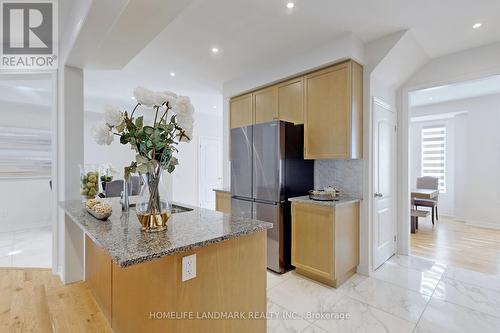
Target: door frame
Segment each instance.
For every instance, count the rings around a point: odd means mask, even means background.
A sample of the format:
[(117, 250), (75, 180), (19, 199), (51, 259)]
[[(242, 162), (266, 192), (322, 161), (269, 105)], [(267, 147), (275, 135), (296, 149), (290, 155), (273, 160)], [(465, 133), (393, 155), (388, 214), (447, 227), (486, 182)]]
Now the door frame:
[(398, 115), (398, 134), (397, 138), (398, 144), (398, 149), (397, 153), (398, 157), (398, 211), (397, 218), (398, 224), (397, 249), (397, 253), (403, 255), (409, 255), (411, 245), (410, 222), (410, 193), (411, 189), (410, 178), (410, 115), (410, 93), (418, 90), (427, 89), (439, 86), (452, 84), (484, 78), (489, 76), (500, 75), (500, 67), (496, 67), (485, 70), (475, 70), (456, 75), (448, 75), (437, 80), (431, 80), (411, 85), (406, 85), (400, 88), (398, 92), (399, 98), (399, 104), (401, 111)]
[[(371, 257), (371, 271), (375, 270), (374, 264), (375, 260), (375, 235), (376, 229), (374, 228), (375, 214), (375, 201), (372, 196), (375, 190), (374, 182), (375, 178), (375, 164), (374, 162), (376, 151), (372, 148), (372, 167), (370, 171), (371, 173), (371, 186), (372, 192), (369, 193), (372, 203), (369, 213), (371, 217), (370, 219), (372, 223), (371, 234), (371, 245), (370, 249)], [(371, 102), (371, 108), (373, 111), (371, 128), (372, 126), (371, 139), (372, 146), (375, 141), (375, 106), (377, 105), (392, 113), (394, 115), (396, 128), (398, 128), (398, 115), (394, 107), (379, 97), (373, 96)], [(398, 221), (398, 188), (397, 183), (398, 179), (397, 172), (393, 174), (394, 186), (393, 191), (395, 199), (393, 203), (394, 207), (393, 228), (395, 235), (399, 234), (397, 219)], [(397, 131), (395, 136), (394, 163), (394, 170), (398, 171), (398, 135)], [(394, 248), (394, 253), (398, 253), (398, 246), (399, 236), (398, 236)]]
[(221, 138), (214, 136), (199, 136), (198, 139), (197, 154), (196, 159), (197, 163), (197, 170), (196, 174), (197, 180), (196, 179), (197, 187), (197, 192), (198, 204), (200, 207), (202, 202), (201, 193), (202, 176), (201, 173), (201, 145), (202, 141), (207, 139), (217, 141), (219, 144), (219, 148), (220, 156), (219, 160), (220, 168), (220, 182), (222, 187), (223, 185), (223, 143)]

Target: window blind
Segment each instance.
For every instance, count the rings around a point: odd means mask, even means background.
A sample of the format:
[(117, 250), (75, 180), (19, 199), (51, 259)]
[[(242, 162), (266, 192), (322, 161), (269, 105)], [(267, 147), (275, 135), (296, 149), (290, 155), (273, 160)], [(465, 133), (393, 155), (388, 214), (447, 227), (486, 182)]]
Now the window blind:
[(439, 190), (442, 192), (446, 192), (446, 127), (443, 125), (433, 126), (423, 127), (421, 135), (422, 139), (422, 176), (428, 176), (437, 177), (439, 180)]
[(50, 131), (34, 129), (12, 128), (0, 127), (0, 179), (25, 178), (49, 178), (51, 174), (51, 135)]

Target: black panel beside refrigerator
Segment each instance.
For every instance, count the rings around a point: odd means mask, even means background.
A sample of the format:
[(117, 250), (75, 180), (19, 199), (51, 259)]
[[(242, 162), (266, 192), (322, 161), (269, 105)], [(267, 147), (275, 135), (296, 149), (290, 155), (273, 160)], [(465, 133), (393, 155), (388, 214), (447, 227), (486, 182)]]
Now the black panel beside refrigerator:
[(232, 198), (231, 211), (233, 215), (246, 217), (266, 221), (274, 224), (273, 229), (268, 230), (267, 255), (268, 268), (279, 273), (283, 273), (291, 268), (291, 217), (289, 197), (304, 195), (313, 187), (314, 179), (313, 160), (303, 160), (303, 142), (304, 138), (303, 125), (297, 125), (281, 121), (275, 121), (231, 130), (231, 194)]

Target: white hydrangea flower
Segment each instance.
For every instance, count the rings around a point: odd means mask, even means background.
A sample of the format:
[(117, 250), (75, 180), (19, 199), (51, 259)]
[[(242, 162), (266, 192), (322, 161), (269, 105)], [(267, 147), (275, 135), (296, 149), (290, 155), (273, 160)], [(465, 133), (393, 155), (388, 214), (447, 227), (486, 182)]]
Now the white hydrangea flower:
[(175, 93), (168, 91), (164, 91), (162, 92), (156, 92), (155, 95), (155, 105), (161, 106), (165, 103), (167, 103), (171, 106), (175, 105), (177, 100), (177, 96)]
[(192, 116), (194, 112), (194, 107), (191, 102), (188, 96), (179, 96), (176, 101), (176, 102), (173, 107), (174, 112), (178, 115), (185, 116)]
[(194, 125), (194, 120), (193, 115), (189, 115), (177, 114), (176, 116), (177, 124), (178, 126), (187, 131), (190, 130), (192, 130)]
[(143, 87), (138, 87), (134, 89), (134, 96), (137, 102), (141, 104), (142, 105), (151, 107), (152, 106), (156, 105), (157, 99), (156, 93), (151, 90), (147, 89)]
[(115, 127), (119, 125), (123, 122), (124, 118), (124, 116), (122, 112), (116, 107), (112, 106), (108, 106), (105, 110), (104, 115), (104, 119), (106, 123), (110, 126)]
[(97, 144), (102, 145), (109, 145), (113, 142), (114, 138), (114, 136), (109, 125), (105, 123), (101, 123), (99, 124), (98, 124), (92, 128), (92, 135), (94, 138)]
[(193, 131), (192, 129), (190, 130), (185, 130), (184, 134), (186, 135), (181, 138), (180, 139), (181, 142), (190, 142), (192, 140), (193, 136)]

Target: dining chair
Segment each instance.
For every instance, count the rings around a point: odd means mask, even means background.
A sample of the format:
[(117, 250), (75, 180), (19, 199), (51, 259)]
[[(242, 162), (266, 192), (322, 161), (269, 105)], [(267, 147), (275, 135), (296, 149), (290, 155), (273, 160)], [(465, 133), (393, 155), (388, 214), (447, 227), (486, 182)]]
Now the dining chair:
[(107, 182), (105, 188), (105, 197), (109, 198), (112, 197), (120, 197), (123, 190), (124, 180), (119, 179), (121, 180), (114, 180), (110, 182)]
[[(426, 207), (431, 208), (432, 216), (432, 224), (435, 224), (435, 219), (439, 221), (438, 212), (438, 197), (432, 199), (415, 199), (414, 204), (416, 209), (418, 210), (418, 207)], [(436, 177), (426, 176), (417, 178), (416, 183), (416, 187), (420, 189), (424, 189), (439, 190), (439, 179)]]
[[(115, 180), (106, 183), (105, 190), (105, 197), (120, 197), (123, 190), (124, 180), (120, 179), (119, 180)], [(140, 194), (140, 176), (131, 176), (129, 183), (129, 195), (135, 196)]]

